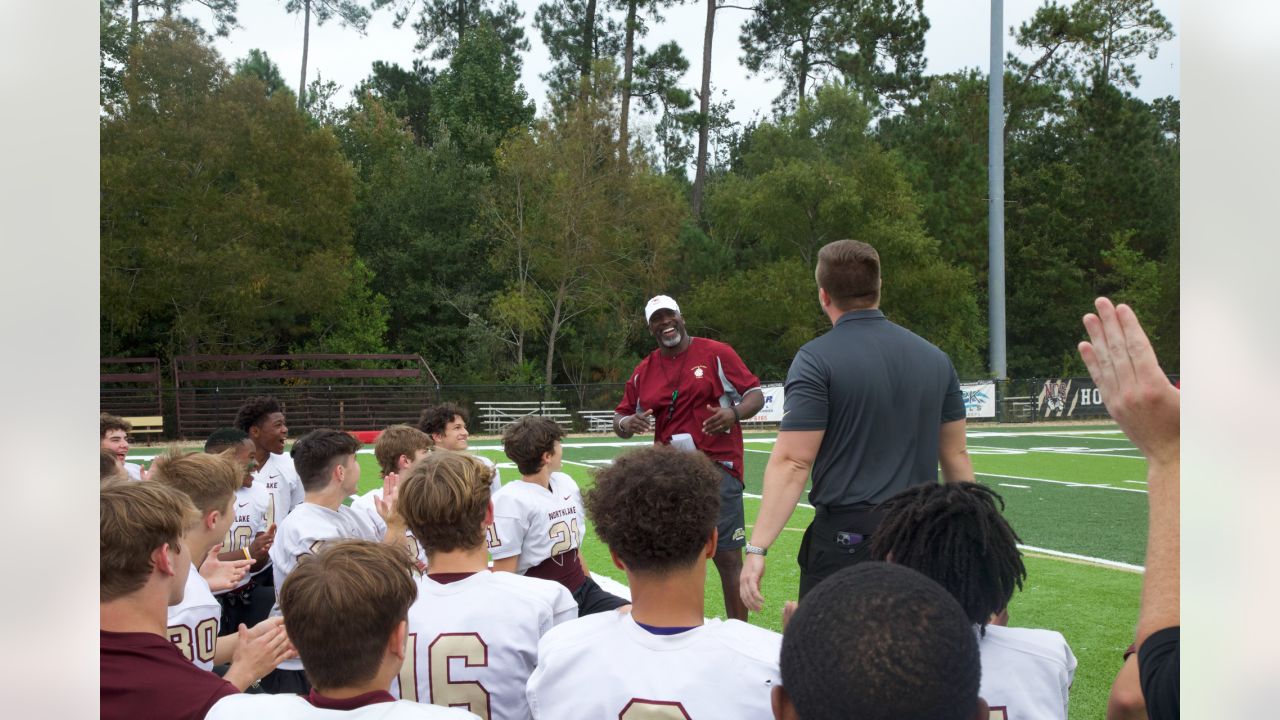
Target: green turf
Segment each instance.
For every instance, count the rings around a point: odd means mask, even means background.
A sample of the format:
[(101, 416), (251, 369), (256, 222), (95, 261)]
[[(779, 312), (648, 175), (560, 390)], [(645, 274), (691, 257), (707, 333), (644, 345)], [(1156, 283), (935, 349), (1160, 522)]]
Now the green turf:
[[(1072, 426), (1056, 428), (1034, 425), (1023, 428), (971, 426), (968, 444), (978, 479), (996, 489), (1006, 500), (1006, 515), (1025, 545), (1137, 565), (1144, 561), (1146, 520), (1145, 463), (1124, 436), (1114, 433), (1114, 426)], [(1051, 628), (1063, 633), (1079, 661), (1071, 696), (1071, 719), (1097, 718), (1105, 716), (1106, 699), (1125, 647), (1132, 641), (1141, 584), (1141, 574), (1029, 553), (1026, 559), (1028, 576), (1025, 587), (1010, 603), (1011, 626)], [(782, 602), (795, 597), (799, 574), (795, 559), (802, 531), (812, 516), (812, 509), (798, 506), (785, 530), (771, 549), (763, 590), (767, 602), (763, 613), (751, 616), (751, 623), (780, 631)], [(630, 448), (647, 444), (642, 438), (628, 444), (604, 437), (566, 439), (565, 469), (584, 489), (591, 486), (591, 467), (603, 464)], [(758, 495), (773, 433), (748, 433), (744, 466), (746, 493)], [(582, 551), (591, 571), (625, 582), (625, 575), (612, 565), (607, 549), (588, 528)], [(495, 440), (472, 438), (472, 450), (499, 463), (504, 483), (519, 479)], [(709, 565), (705, 609), (708, 616), (725, 617), (719, 577)], [(358, 456), (362, 468), (361, 493), (380, 484), (377, 463), (369, 451)], [(747, 497), (744, 504), (749, 528), (758, 512), (759, 499)], [(156, 448), (137, 448), (130, 455), (153, 455)]]

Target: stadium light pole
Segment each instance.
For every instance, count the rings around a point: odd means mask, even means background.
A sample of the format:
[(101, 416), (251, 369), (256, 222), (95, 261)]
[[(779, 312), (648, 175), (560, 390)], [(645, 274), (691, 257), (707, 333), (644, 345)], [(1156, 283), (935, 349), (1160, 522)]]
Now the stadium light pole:
[(996, 380), (1007, 380), (1005, 290), (1004, 214), (1004, 118), (1003, 93), (1003, 0), (991, 0), (990, 40), (989, 111), (989, 279), (989, 324), (990, 370)]

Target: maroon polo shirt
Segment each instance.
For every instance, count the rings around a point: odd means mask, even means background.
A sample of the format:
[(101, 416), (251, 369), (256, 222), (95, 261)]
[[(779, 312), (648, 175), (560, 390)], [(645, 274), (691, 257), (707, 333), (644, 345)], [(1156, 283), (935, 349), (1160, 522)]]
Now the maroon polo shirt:
[(215, 702), (225, 697), (239, 692), (236, 687), (214, 674), (195, 666), (167, 639), (159, 635), (142, 632), (113, 632), (100, 630), (100, 717), (104, 720), (136, 720), (143, 717), (152, 720), (202, 720)]

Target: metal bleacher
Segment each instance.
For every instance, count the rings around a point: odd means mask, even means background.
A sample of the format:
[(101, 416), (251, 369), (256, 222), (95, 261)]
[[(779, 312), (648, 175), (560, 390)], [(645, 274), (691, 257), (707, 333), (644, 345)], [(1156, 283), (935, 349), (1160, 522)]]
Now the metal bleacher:
[(521, 417), (532, 415), (537, 415), (551, 419), (559, 424), (567, 431), (572, 431), (572, 416), (562, 403), (553, 401), (476, 401), (476, 405), (480, 422), (487, 434), (499, 434), (508, 425)]

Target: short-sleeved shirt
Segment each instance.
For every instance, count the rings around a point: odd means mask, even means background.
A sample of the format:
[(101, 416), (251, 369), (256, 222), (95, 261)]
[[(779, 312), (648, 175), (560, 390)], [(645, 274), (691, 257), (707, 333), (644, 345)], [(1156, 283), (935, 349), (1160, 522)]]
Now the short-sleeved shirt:
[[(270, 613), (273, 617), (280, 616), (279, 594), (288, 576), (296, 567), (301, 556), (316, 553), (325, 542), (346, 539), (353, 539), (377, 542), (383, 538), (364, 514), (341, 504), (336, 511), (316, 503), (302, 503), (280, 522), (274, 542), (269, 552), (273, 567), (276, 601)], [(282, 661), (278, 668), (285, 670), (303, 670), (302, 663), (298, 658)]]
[(278, 525), (292, 510), (303, 502), (305, 492), (290, 456), (271, 453), (264, 464), (255, 472), (252, 487), (259, 493), (265, 493), (264, 500), (267, 526), (274, 523)]
[(937, 481), (940, 425), (967, 417), (957, 375), (947, 354), (923, 338), (887, 320), (878, 308), (845, 312), (828, 333), (805, 344), (794, 358), (785, 383), (782, 431), (825, 430), (813, 469), (810, 503), (820, 506), (842, 506), (860, 503), (879, 503), (910, 487)]
[(168, 608), (167, 619), (167, 631), (169, 639), (188, 660), (203, 670), (212, 671), (222, 611), (221, 606), (212, 593), (208, 582), (199, 572), (199, 568), (193, 565), (188, 574), (182, 601)]
[(746, 392), (760, 387), (759, 379), (747, 368), (732, 347), (724, 343), (700, 337), (692, 337), (688, 349), (673, 357), (666, 357), (656, 348), (636, 367), (626, 385), (623, 399), (615, 409), (618, 414), (629, 415), (651, 410), (655, 425), (655, 443), (669, 444), (673, 435), (683, 433), (690, 435), (696, 448), (723, 466), (741, 482), (743, 478), (743, 444), (741, 427), (734, 423), (729, 433), (704, 434), (701, 425), (717, 409), (738, 404)]
[(1052, 630), (1025, 628), (1016, 628), (988, 625), (979, 640), (982, 674), (979, 695), (991, 706), (992, 716), (1010, 720), (1034, 719), (1041, 720), (1067, 720), (1069, 694), (1078, 662), (1062, 634)]
[[(266, 513), (267, 494), (262, 492), (256, 492), (253, 486), (237, 488), (233, 510), (233, 520), (223, 540), (223, 552), (240, 552), (251, 545), (255, 537), (267, 530)], [(244, 576), (235, 587), (215, 594), (219, 595), (229, 592), (239, 590), (251, 582), (254, 576), (271, 569), (268, 561), (259, 569)]]
[(779, 663), (782, 635), (735, 620), (707, 619), (706, 624), (674, 634), (655, 634), (637, 624), (630, 614), (603, 612), (571, 621), (550, 630), (540, 643), (538, 665), (529, 682), (527, 695), (533, 718), (552, 720), (597, 720), (601, 718), (722, 718), (772, 720), (771, 695), (773, 686), (781, 684)]
[(539, 639), (556, 625), (577, 618), (578, 607), (568, 590), (558, 583), (505, 572), (482, 571), (468, 574), (428, 575), (417, 579), (418, 596), (408, 613), (408, 637), (405, 661), (391, 693), (406, 700), (460, 707), (492, 720), (525, 720), (530, 716), (524, 690), (536, 664)]
[(323, 698), (313, 690), (311, 696), (258, 694), (238, 695), (219, 702), (209, 713), (208, 720), (244, 720), (248, 718), (260, 718), (274, 720), (410, 720), (414, 719), (435, 720), (475, 720), (477, 716), (463, 710), (394, 699), (386, 692), (380, 691), (342, 700)]
[(100, 630), (100, 717), (104, 720), (134, 720), (141, 718), (160, 720), (202, 720), (217, 700), (239, 693), (233, 685), (214, 674), (193, 665), (166, 639), (156, 634), (141, 632), (113, 632)]
[(1138, 652), (1138, 663), (1141, 687), (1149, 718), (1156, 720), (1177, 719), (1180, 714), (1180, 626), (1174, 626), (1154, 632), (1143, 642)]
[(586, 580), (578, 554), (586, 527), (586, 518), (579, 488), (570, 476), (561, 472), (551, 472), (548, 488), (524, 480), (507, 483), (493, 499), (495, 521), (489, 534), (488, 548), (494, 561), (518, 555), (517, 573), (558, 582), (571, 591), (577, 590)]

